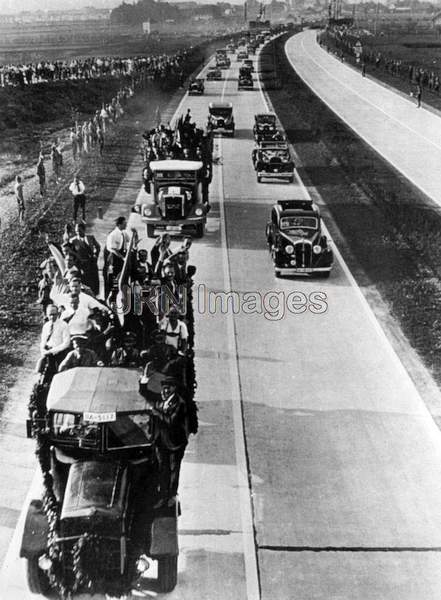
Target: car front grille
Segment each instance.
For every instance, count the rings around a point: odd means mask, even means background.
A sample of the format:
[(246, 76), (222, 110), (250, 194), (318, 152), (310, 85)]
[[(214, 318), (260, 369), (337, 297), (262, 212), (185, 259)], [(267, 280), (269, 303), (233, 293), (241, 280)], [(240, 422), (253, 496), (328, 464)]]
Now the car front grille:
[(299, 267), (307, 267), (305, 268), (311, 267), (312, 263), (312, 244), (308, 241), (303, 240), (295, 243), (295, 252), (296, 266)]
[(172, 220), (177, 220), (183, 218), (182, 209), (182, 198), (178, 197), (165, 198), (165, 218)]

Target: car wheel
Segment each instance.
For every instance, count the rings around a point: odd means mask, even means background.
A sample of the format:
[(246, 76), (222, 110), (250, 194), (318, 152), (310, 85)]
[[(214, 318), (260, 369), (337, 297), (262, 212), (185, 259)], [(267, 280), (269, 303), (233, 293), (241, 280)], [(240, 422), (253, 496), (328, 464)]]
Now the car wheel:
[(147, 232), (147, 237), (150, 238), (154, 238), (155, 236), (155, 229), (153, 225), (148, 225), (146, 226)]
[(172, 591), (176, 586), (177, 582), (177, 556), (165, 556), (158, 559), (158, 579), (159, 589), (161, 593), (168, 593)]
[(293, 183), (294, 181), (294, 176), (293, 176), (289, 178), (288, 181), (289, 183)]
[(326, 272), (321, 272), (317, 273), (317, 274), (320, 279), (328, 279), (330, 276), (330, 271), (324, 271)]
[(27, 581), (29, 589), (31, 593), (38, 594), (47, 595), (51, 588), (48, 578), (46, 574), (43, 570), (39, 568), (38, 563), (38, 556), (37, 556), (27, 559)]
[(275, 270), (275, 272), (274, 273), (276, 278), (281, 278), (283, 277), (280, 271), (279, 270)]
[(197, 224), (195, 230), (195, 238), (201, 238), (204, 236), (204, 232), (205, 228), (203, 223), (199, 223), (201, 224)]
[(257, 182), (260, 183), (262, 182), (262, 180), (261, 176), (257, 175)]

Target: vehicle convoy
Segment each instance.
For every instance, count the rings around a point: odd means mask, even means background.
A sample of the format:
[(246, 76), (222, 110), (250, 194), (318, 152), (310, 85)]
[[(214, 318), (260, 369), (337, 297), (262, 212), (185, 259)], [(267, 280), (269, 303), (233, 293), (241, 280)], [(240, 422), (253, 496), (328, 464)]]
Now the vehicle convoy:
[(310, 200), (280, 200), (272, 207), (270, 219), (266, 227), (266, 236), (273, 264), (276, 277), (303, 274), (313, 274), (325, 278), (329, 277), (333, 262), (333, 253), (326, 236), (322, 231), (321, 217), (318, 207)]
[(290, 153), (288, 144), (284, 141), (280, 142), (274, 141), (263, 141), (258, 144), (256, 149), (253, 150), (252, 159), (258, 182), (260, 183), (263, 179), (286, 179), (289, 183), (293, 183), (295, 165)]
[(254, 118), (255, 120), (253, 128), (253, 132), (255, 140), (259, 142), (263, 140), (272, 140), (277, 131), (277, 126), (276, 115), (273, 113), (267, 112), (269, 113), (262, 113), (256, 114)]
[(230, 68), (231, 64), (231, 60), (230, 59), (227, 55), (227, 49), (217, 49), (216, 52), (216, 66), (222, 69), (226, 69)]
[(204, 87), (204, 79), (200, 78), (198, 78), (190, 81), (188, 89), (188, 94), (191, 95), (203, 95), (205, 90)]
[(233, 107), (231, 103), (227, 102), (219, 102), (213, 103), (213, 102), (209, 104), (209, 112), (207, 124), (207, 130), (214, 134), (217, 133), (234, 137), (235, 129), (235, 125), (233, 113)]
[(250, 68), (246, 66), (242, 66), (239, 70), (238, 85), (238, 90), (253, 90), (254, 86), (252, 74)]
[(222, 72), (221, 68), (216, 66), (210, 66), (207, 73), (206, 78), (207, 80), (211, 80), (218, 81), (223, 79)]
[(155, 236), (155, 231), (163, 231), (180, 234), (185, 233), (192, 233), (196, 237), (203, 237), (209, 208), (208, 197), (208, 189), (211, 176), (207, 172), (208, 165), (202, 161), (188, 160), (171, 160), (150, 161), (150, 193), (143, 191), (138, 198), (138, 203), (133, 209), (139, 213), (146, 224), (147, 236), (151, 238)]

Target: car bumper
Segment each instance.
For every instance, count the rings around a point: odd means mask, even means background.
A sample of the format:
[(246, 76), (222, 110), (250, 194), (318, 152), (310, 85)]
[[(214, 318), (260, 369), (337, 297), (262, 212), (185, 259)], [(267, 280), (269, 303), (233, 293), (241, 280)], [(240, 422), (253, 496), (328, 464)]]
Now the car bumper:
[(143, 220), (147, 225), (154, 226), (156, 229), (165, 231), (178, 232), (183, 230), (186, 228), (194, 227), (200, 224), (205, 224), (207, 218), (205, 214), (201, 216), (192, 216), (185, 219), (179, 220), (165, 220), (157, 218), (150, 218), (144, 217)]
[(214, 134), (230, 134), (234, 133), (234, 128), (217, 127), (213, 127), (212, 125), (211, 130), (213, 133)]
[(309, 267), (311, 268), (303, 267), (275, 267), (275, 272), (279, 274), (286, 275), (306, 274), (310, 274), (324, 272), (331, 272), (332, 266), (327, 267), (315, 267), (317, 268)]
[(276, 179), (282, 178), (291, 179), (294, 175), (294, 171), (280, 172), (257, 171), (257, 176), (264, 178), (278, 178)]

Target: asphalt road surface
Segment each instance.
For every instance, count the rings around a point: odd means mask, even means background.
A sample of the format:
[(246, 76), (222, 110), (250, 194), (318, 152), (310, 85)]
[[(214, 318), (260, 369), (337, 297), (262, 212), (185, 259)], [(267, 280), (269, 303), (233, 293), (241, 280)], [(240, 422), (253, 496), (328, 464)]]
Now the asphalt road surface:
[[(251, 162), (253, 114), (268, 109), (260, 90), (237, 92), (237, 63), (233, 63), (223, 82), (207, 82), (205, 96), (183, 99), (182, 111), (190, 107), (196, 122), (205, 122), (208, 102), (222, 99), (233, 102), (237, 129), (236, 138), (217, 140), (208, 234), (193, 245), (191, 262), (198, 267), (196, 281), (201, 287), (196, 313), (196, 361), (201, 424), (199, 432), (190, 445), (184, 461), (180, 491), (181, 502), (179, 579), (177, 589), (167, 597), (178, 600), (439, 600), (441, 593), (441, 435), (335, 247), (337, 261), (328, 281), (311, 278), (275, 279), (265, 241), (265, 226), (272, 203), (277, 199), (300, 198), (308, 194), (298, 179), (295, 184), (257, 183)], [(23, 562), (18, 559), (20, 522), (0, 576), (0, 596), (6, 600), (34, 599), (26, 590)], [(237, 291), (242, 301), (236, 311), (207, 310), (201, 294)], [(124, 209), (116, 200), (101, 228), (109, 230), (110, 219)], [(325, 303), (318, 311), (309, 299), (313, 292), (321, 292)], [(243, 301), (245, 292), (254, 292), (255, 306)], [(143, 229), (138, 217), (133, 214), (130, 223)], [(297, 302), (287, 299), (297, 292)]]

